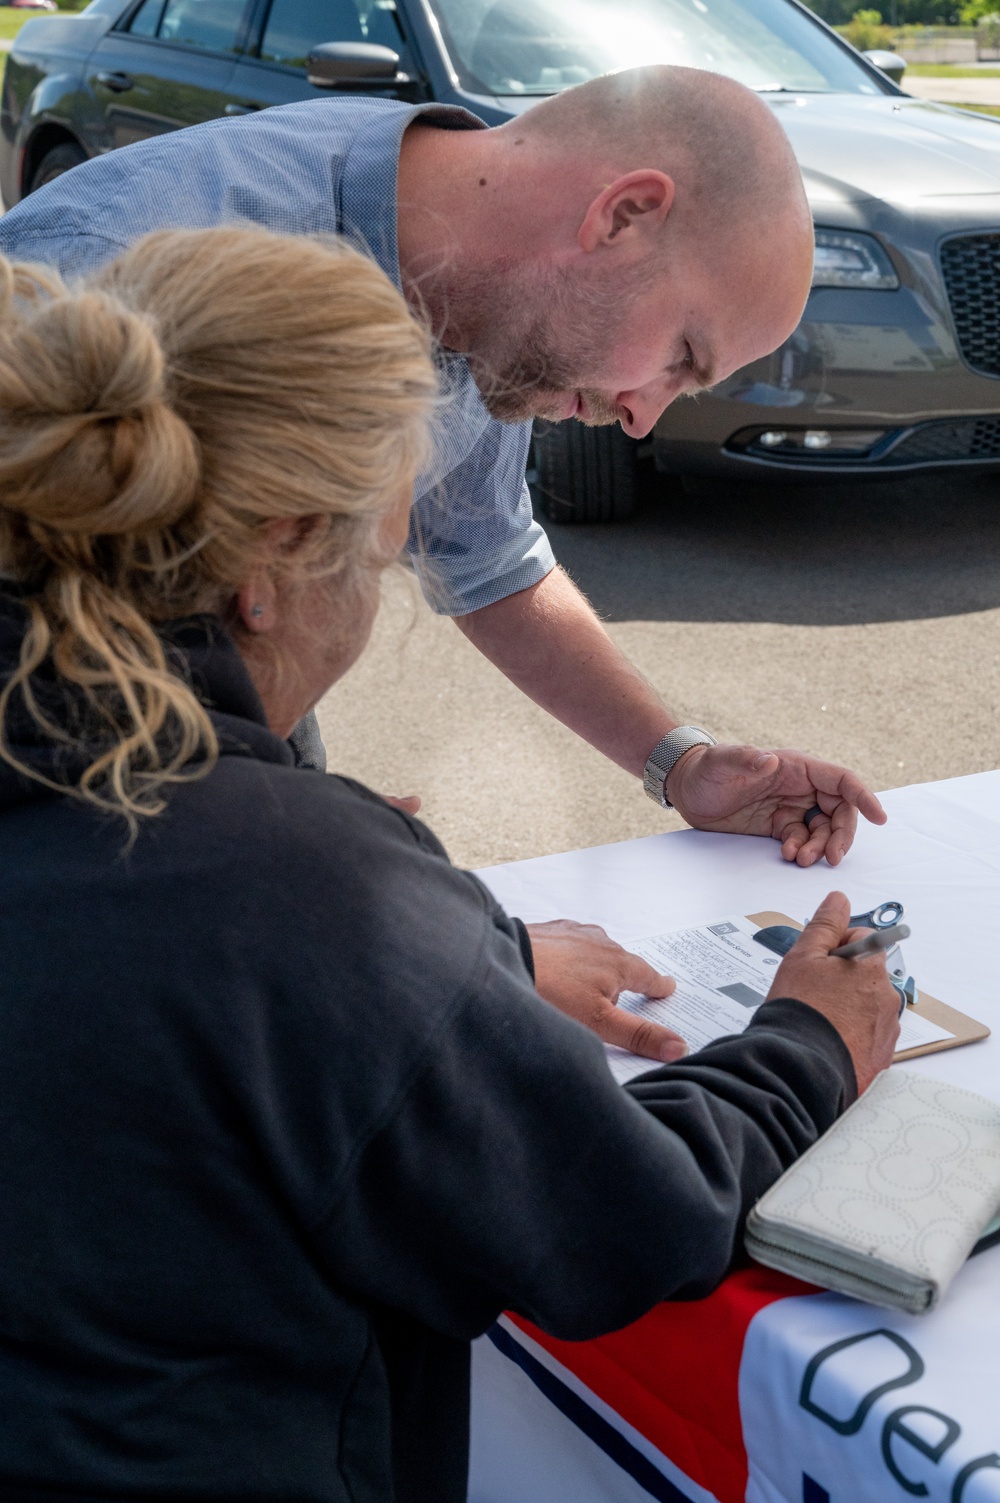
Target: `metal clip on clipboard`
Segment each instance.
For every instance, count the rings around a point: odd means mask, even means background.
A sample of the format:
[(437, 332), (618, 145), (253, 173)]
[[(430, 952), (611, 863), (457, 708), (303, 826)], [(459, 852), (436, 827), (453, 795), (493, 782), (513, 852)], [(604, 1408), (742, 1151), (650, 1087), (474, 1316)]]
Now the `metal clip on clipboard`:
[[(885, 960), (890, 980), (900, 999), (900, 1013), (906, 1005), (915, 1006), (918, 994), (913, 976), (908, 973), (900, 945), (896, 944), (886, 952)], [(883, 930), (895, 927), (903, 918), (904, 906), (896, 900), (886, 900), (867, 913), (850, 917), (850, 927)], [(800, 936), (801, 931), (785, 925), (772, 925), (758, 931), (754, 936), (755, 940), (778, 955), (785, 955)]]

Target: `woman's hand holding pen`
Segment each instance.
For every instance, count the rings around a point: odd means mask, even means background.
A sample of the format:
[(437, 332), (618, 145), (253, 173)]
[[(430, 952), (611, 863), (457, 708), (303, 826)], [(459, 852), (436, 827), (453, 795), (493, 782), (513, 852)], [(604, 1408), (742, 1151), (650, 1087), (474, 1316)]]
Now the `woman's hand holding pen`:
[(820, 1011), (840, 1034), (853, 1059), (859, 1094), (891, 1063), (899, 1032), (899, 996), (889, 979), (884, 954), (876, 953), (849, 959), (831, 954), (838, 946), (862, 937), (870, 931), (849, 927), (850, 906), (845, 895), (835, 891), (823, 900), (798, 942), (781, 961), (768, 997), (795, 999)]

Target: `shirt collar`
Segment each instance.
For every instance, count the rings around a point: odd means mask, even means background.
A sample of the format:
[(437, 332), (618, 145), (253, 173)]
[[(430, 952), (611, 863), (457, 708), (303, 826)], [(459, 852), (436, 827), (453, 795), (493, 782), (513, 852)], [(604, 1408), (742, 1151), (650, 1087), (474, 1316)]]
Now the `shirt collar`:
[(398, 253), (397, 218), (398, 165), (402, 138), (407, 127), (419, 116), (430, 124), (442, 129), (487, 129), (486, 124), (468, 110), (455, 106), (429, 104), (388, 110), (374, 116), (355, 135), (344, 159), (339, 220), (345, 234), (369, 253), (397, 287), (401, 287)]

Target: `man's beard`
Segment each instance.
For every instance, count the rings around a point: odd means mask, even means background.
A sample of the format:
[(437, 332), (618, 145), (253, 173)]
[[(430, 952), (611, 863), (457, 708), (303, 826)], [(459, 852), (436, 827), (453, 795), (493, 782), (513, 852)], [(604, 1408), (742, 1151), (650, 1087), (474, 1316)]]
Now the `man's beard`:
[(556, 355), (543, 337), (525, 341), (506, 364), (483, 380), (471, 361), (471, 367), (484, 404), (492, 417), (506, 423), (519, 423), (533, 419), (559, 421), (565, 417), (568, 398), (580, 395), (583, 410), (578, 414), (579, 420), (590, 426), (610, 425), (618, 420), (618, 407), (599, 391), (573, 384), (573, 371), (580, 368), (576, 362)]
[(609, 306), (608, 300), (577, 286), (571, 287), (563, 272), (553, 272), (543, 279), (524, 277), (507, 264), (494, 275), (460, 280), (452, 289), (453, 305), (462, 310), (457, 321), (463, 332), (466, 357), (484, 404), (491, 416), (505, 423), (519, 423), (536, 418), (558, 421), (564, 417), (569, 400), (579, 394), (584, 408), (579, 419), (591, 426), (614, 424), (619, 415), (617, 405), (599, 390), (581, 384), (584, 372), (594, 369), (612, 341), (619, 323), (620, 296)]

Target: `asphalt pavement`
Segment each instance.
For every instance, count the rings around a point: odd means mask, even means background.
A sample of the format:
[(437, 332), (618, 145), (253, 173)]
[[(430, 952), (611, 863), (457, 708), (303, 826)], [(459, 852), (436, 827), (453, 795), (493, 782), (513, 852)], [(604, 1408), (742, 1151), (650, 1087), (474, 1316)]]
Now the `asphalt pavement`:
[[(932, 473), (898, 482), (758, 489), (726, 487), (695, 500), (650, 471), (643, 503), (632, 521), (610, 526), (548, 528), (558, 558), (599, 609), (610, 631), (684, 722), (703, 724), (722, 739), (801, 748), (852, 767), (878, 789), (978, 771), (1000, 765), (1000, 478)], [(387, 583), (385, 604), (366, 656), (319, 707), (331, 768), (357, 777), (380, 791), (422, 794), (425, 816), (459, 864), (476, 866), (678, 828), (679, 817), (656, 809), (634, 781), (530, 703), (470, 646), (452, 622), (432, 616), (402, 568)]]

